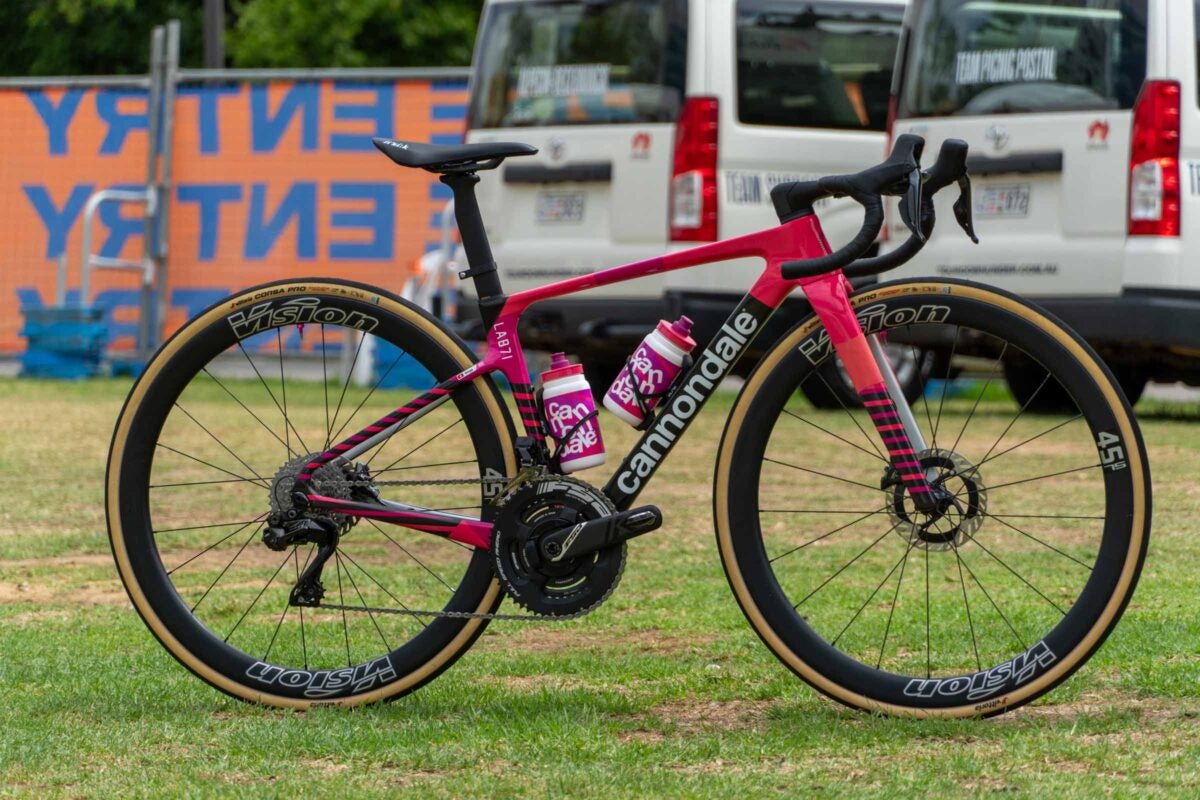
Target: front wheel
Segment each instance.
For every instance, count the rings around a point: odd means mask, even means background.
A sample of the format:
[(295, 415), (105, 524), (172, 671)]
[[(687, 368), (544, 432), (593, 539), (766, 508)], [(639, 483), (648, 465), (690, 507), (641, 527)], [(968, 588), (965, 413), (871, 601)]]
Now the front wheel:
[[(718, 545), (729, 582), (748, 620), (769, 648), (800, 677), (835, 700), (860, 709), (918, 716), (987, 716), (1017, 707), (1050, 690), (1082, 665), (1113, 629), (1134, 589), (1148, 543), (1151, 500), (1145, 449), (1128, 405), (1106, 368), (1084, 342), (1044, 313), (1009, 294), (963, 281), (917, 281), (877, 285), (850, 298), (866, 331), (936, 352), (937, 382), (911, 406), (927, 445), (917, 457), (932, 482), (950, 490), (950, 498), (932, 513), (918, 512), (890, 466), (867, 413), (859, 409), (813, 410), (795, 400), (798, 390), (836, 356), (815, 317), (800, 323), (759, 363), (733, 407), (721, 445), (714, 494)], [(1018, 359), (1041, 366), (1048, 378), (1019, 404), (1004, 389), (1004, 365)], [(1030, 409), (1051, 380), (1071, 400), (1069, 409), (1051, 418)]]
[[(136, 383), (117, 422), (109, 458), (106, 499), (110, 538), (119, 573), (139, 614), (162, 644), (184, 665), (215, 687), (243, 700), (300, 708), (316, 703), (356, 704), (397, 697), (434, 678), (465, 652), (487, 623), (476, 615), (493, 612), (502, 598), (486, 552), (443, 538), (344, 515), (305, 511), (290, 492), (292, 479), (312, 458), (474, 363), (468, 348), (422, 311), (380, 290), (339, 280), (291, 280), (250, 289), (208, 309), (169, 339)], [(487, 496), (514, 472), (511, 425), (503, 403), (489, 379), (476, 379), (355, 458), (356, 471), (333, 463), (314, 472), (314, 489), (340, 499), (379, 498), (476, 517), (487, 515)], [(316, 525), (326, 539), (336, 530), (335, 549), (322, 568), (320, 603), (295, 603), (292, 594), (324, 540), (281, 541), (265, 528), (268, 519), (283, 516)]]

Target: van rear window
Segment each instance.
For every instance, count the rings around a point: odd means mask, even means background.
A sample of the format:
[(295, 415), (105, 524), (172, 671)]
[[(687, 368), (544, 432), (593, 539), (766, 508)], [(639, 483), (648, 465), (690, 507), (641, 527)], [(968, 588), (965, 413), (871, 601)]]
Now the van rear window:
[(892, 4), (799, 2), (792, 0), (739, 0), (737, 7), (737, 60), (738, 120), (748, 124), (880, 131), (885, 129), (890, 88), (903, 7)]
[(544, 0), (533, 2), (492, 3), (484, 15), (477, 50), (468, 125), (473, 128), (500, 128), (557, 125), (670, 122), (677, 119), (685, 88), (687, 0), (569, 0), (563, 3)]
[(904, 117), (971, 115), (1132, 108), (1146, 73), (1146, 0), (926, 0), (913, 9), (913, 25), (906, 51), (899, 112)]

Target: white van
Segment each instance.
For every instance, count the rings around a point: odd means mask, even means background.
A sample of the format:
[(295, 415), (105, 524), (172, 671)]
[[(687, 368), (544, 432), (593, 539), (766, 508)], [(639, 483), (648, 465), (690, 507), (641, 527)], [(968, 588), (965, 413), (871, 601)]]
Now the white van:
[[(897, 112), (893, 133), (915, 132), (928, 138), (926, 152), (936, 152), (943, 137), (964, 138), (970, 143), (978, 246), (971, 245), (952, 224), (939, 226), (925, 250), (901, 271), (978, 279), (1033, 297), (1081, 333), (1105, 357), (1133, 402), (1148, 380), (1200, 382), (1200, 178), (1200, 106), (1197, 93), (1197, 5), (1188, 0), (913, 0), (906, 14), (896, 76)], [(1011, 359), (1005, 371), (1017, 399), (1028, 400), (1045, 375), (1036, 366)], [(889, 222), (893, 243), (904, 237), (897, 214)], [(939, 219), (949, 220), (949, 198), (939, 198)], [(1045, 391), (1033, 405), (1054, 405)]]
[[(779, 181), (858, 170), (881, 159), (893, 65), (904, 4), (903, 0), (490, 0), (483, 11), (475, 53), (467, 141), (514, 140), (537, 145), (540, 154), (484, 176), (477, 193), (505, 290), (509, 292), (775, 225), (768, 190)], [(712, 335), (761, 269), (760, 262), (716, 264), (538, 304), (527, 315), (521, 338), (532, 347), (568, 350), (581, 356), (599, 391), (657, 319), (684, 313), (696, 320), (699, 341)], [(823, 208), (822, 218), (831, 239), (849, 238), (859, 227), (862, 213), (848, 201)]]

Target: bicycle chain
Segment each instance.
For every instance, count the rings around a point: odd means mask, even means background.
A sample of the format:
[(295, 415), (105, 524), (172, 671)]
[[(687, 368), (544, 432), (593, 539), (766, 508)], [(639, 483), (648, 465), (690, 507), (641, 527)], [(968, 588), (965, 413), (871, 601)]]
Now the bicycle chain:
[[(410, 609), (397, 609), (322, 603), (318, 608), (339, 611), (350, 611), (418, 617), (441, 617), (453, 619), (479, 619), (492, 621), (551, 622), (567, 621), (583, 617), (595, 607), (570, 614), (558, 615), (536, 615), (450, 611), (430, 611)], [(459, 479), (408, 480), (384, 481), (369, 480), (355, 481), (321, 481), (322, 485), (333, 485), (354, 487), (383, 486), (411, 486), (484, 484), (485, 480), (465, 478)], [(520, 474), (514, 478), (507, 477), (489, 478), (488, 482), (505, 482), (505, 489), (500, 496), (508, 495), (517, 487), (512, 484), (525, 476)]]

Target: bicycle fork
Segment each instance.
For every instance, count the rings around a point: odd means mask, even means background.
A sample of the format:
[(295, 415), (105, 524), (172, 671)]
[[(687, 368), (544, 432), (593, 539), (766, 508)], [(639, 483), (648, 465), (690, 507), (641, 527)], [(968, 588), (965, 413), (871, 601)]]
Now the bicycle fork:
[(936, 511), (940, 499), (928, 479), (919, 459), (927, 445), (877, 335), (865, 333), (849, 301), (849, 282), (840, 271), (801, 281), (806, 297), (824, 326), (834, 350), (841, 359), (888, 454), (888, 460), (920, 512)]

